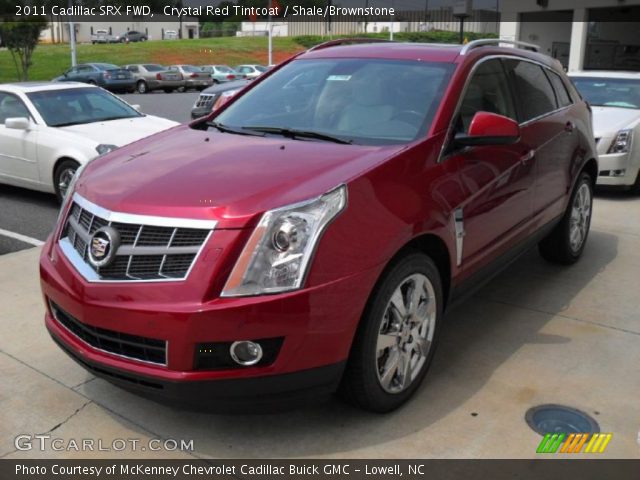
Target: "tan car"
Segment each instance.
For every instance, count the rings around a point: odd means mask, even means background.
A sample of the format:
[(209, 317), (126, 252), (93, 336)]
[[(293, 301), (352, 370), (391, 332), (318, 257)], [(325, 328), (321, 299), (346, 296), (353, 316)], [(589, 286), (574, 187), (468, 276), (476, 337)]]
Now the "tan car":
[(163, 90), (167, 93), (170, 93), (185, 86), (183, 75), (179, 72), (170, 70), (162, 65), (156, 64), (134, 64), (123, 67), (132, 73), (136, 81), (135, 85), (137, 92), (142, 94), (150, 92), (154, 90)]

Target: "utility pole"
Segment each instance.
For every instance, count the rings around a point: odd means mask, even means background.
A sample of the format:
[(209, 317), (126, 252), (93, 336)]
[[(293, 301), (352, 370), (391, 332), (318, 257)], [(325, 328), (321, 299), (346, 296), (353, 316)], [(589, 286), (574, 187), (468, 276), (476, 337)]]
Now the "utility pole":
[[(392, 41), (394, 40), (394, 14), (391, 15), (390, 29), (389, 40)], [(395, 0), (392, 0), (392, 5), (391, 7), (395, 14)]]
[(273, 47), (272, 34), (272, 17), (271, 12), (272, 4), (272, 0), (269, 0), (269, 4), (268, 6), (269, 10), (268, 21), (268, 66), (271, 66), (273, 63), (273, 58), (272, 51)]
[[(73, 16), (69, 16), (69, 36), (71, 52), (71, 64), (74, 68), (77, 64), (76, 41), (75, 29), (75, 25), (73, 21)], [(68, 0), (68, 5), (71, 12), (72, 12), (72, 8), (73, 4), (72, 0)]]

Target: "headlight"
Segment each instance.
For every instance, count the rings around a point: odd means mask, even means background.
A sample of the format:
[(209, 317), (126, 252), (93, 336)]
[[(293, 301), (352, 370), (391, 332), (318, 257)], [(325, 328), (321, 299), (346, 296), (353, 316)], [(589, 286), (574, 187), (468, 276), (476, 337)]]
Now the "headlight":
[(97, 151), (99, 155), (103, 155), (112, 151), (118, 148), (119, 147), (115, 145), (105, 144), (101, 144), (96, 147), (96, 151)]
[(616, 153), (625, 153), (629, 152), (631, 146), (632, 138), (632, 130), (623, 130), (619, 131), (611, 144), (607, 153), (609, 154)]
[(78, 179), (89, 162), (83, 164), (76, 170), (74, 175), (67, 188), (65, 196), (62, 202), (61, 207), (59, 211), (58, 218), (57, 222), (59, 222), (62, 216), (66, 210), (73, 196), (74, 191), (76, 183)]
[(222, 292), (222, 297), (247, 296), (283, 292), (297, 289), (301, 287), (311, 259), (320, 238), (327, 226), (342, 210), (346, 206), (347, 188), (343, 185), (317, 198), (310, 201), (269, 211), (264, 214), (238, 259)]

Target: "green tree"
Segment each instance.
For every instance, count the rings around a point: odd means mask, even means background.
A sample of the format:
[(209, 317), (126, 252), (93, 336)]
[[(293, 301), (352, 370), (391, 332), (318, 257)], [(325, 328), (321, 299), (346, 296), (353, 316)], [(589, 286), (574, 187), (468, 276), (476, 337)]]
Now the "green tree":
[(29, 69), (32, 64), (32, 55), (37, 45), (42, 31), (47, 28), (47, 21), (44, 19), (40, 20), (23, 20), (11, 22), (5, 22), (0, 24), (0, 37), (2, 37), (4, 44), (11, 53), (16, 69), (18, 76), (18, 80), (27, 81)]

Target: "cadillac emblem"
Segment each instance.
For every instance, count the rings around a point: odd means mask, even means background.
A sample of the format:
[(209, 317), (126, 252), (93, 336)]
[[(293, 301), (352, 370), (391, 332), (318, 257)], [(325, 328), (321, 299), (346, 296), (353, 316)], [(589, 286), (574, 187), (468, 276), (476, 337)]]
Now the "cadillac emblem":
[(116, 255), (120, 241), (118, 231), (111, 227), (107, 226), (99, 229), (92, 235), (88, 249), (88, 257), (90, 264), (97, 268), (106, 266), (112, 263)]

